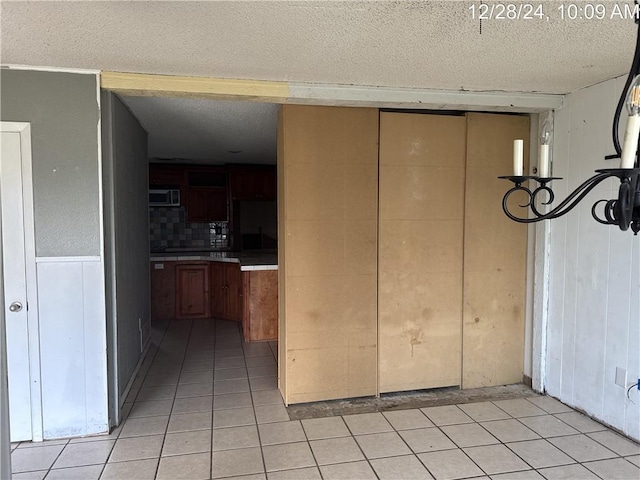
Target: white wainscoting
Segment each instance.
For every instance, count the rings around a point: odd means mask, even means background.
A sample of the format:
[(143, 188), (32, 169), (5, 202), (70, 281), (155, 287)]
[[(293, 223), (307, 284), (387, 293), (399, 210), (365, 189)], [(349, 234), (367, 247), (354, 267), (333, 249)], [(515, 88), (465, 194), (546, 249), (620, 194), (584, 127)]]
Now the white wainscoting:
[(43, 431), (45, 439), (93, 434), (108, 431), (106, 326), (103, 264), (100, 257), (36, 257), (38, 285), (42, 389)]
[[(608, 180), (595, 189), (577, 208), (564, 217), (551, 222), (548, 332), (547, 337), (546, 386), (548, 393), (640, 441), (640, 395), (636, 388), (632, 388), (627, 399), (627, 388), (636, 382), (640, 374), (640, 277), (640, 238), (611, 226), (600, 225), (592, 219), (590, 210), (595, 200), (617, 198), (618, 180)], [(625, 80), (621, 77), (574, 92), (566, 97), (564, 107), (556, 112), (554, 130), (553, 175), (565, 178), (554, 182), (558, 202), (597, 169), (619, 167), (619, 160), (605, 161), (603, 156), (614, 153), (610, 132), (614, 110)], [(624, 369), (627, 374), (625, 387), (615, 384), (616, 368)], [(621, 135), (627, 123), (625, 118), (621, 123)]]

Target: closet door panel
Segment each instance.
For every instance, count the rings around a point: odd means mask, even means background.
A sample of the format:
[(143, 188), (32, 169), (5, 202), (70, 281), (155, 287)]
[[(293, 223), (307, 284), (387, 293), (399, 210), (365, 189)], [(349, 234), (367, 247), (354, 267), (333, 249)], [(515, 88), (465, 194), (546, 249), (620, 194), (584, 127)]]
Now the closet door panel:
[(496, 176), (509, 174), (512, 170), (513, 139), (525, 139), (525, 172), (528, 171), (529, 116), (468, 113), (467, 118), (467, 166), (465, 206), (463, 346), (463, 389), (523, 382), (527, 226), (508, 220), (501, 208), (502, 196), (512, 185)]
[(460, 116), (429, 115), (382, 112), (380, 118), (379, 223), (378, 278), (379, 332), (379, 392), (401, 391), (459, 385), (461, 380), (462, 264), (466, 133), (466, 119)]

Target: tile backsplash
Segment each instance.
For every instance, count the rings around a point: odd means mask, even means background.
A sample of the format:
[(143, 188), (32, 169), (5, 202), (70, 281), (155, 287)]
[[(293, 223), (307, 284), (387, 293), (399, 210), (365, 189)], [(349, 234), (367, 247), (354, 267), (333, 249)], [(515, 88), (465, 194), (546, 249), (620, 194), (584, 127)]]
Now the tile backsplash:
[(185, 207), (150, 207), (150, 247), (152, 252), (162, 250), (166, 248), (190, 248), (217, 249), (224, 250), (229, 248), (230, 244), (229, 222), (218, 222), (194, 223), (188, 222)]

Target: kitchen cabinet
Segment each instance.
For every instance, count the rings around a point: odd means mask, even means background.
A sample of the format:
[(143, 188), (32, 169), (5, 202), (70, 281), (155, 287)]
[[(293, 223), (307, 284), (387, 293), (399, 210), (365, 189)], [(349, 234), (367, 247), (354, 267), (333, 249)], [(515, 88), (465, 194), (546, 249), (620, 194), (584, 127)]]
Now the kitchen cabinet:
[(243, 282), (243, 310), (242, 317), (244, 338), (246, 342), (255, 341), (278, 340), (278, 273), (276, 269), (267, 271), (248, 271), (242, 272)]
[(242, 286), (242, 274), (239, 264), (235, 263), (213, 262), (211, 268), (211, 289), (210, 298), (212, 315), (216, 318), (242, 322), (242, 301), (243, 295)]
[(189, 187), (187, 193), (187, 220), (190, 222), (203, 222), (228, 221), (227, 196), (227, 189), (218, 187)]
[(151, 318), (154, 320), (170, 320), (175, 318), (176, 283), (175, 270), (175, 262), (152, 262), (150, 275), (151, 283)]
[(209, 317), (209, 263), (207, 262), (193, 264), (193, 263), (186, 264), (178, 262), (175, 268), (176, 285), (175, 296), (176, 310), (175, 315), (177, 319), (200, 318), (204, 318)]
[(178, 165), (149, 164), (149, 182), (150, 186), (180, 187), (181, 188), (186, 186), (185, 169), (182, 165)]
[(225, 313), (226, 285), (226, 269), (224, 263), (212, 262), (210, 272), (211, 277), (210, 302), (210, 308), (212, 316), (216, 318), (224, 318)]
[(267, 166), (239, 166), (237, 167), (229, 167), (229, 174), (230, 192), (232, 200), (276, 200), (277, 192), (277, 186), (276, 171), (275, 167)]

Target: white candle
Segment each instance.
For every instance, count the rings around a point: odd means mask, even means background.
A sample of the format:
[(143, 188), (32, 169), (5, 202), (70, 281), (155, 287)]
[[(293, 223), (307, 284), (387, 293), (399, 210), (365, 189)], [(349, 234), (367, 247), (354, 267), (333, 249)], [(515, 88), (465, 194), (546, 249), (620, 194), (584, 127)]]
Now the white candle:
[(540, 144), (538, 175), (543, 178), (546, 178), (550, 176), (549, 171), (550, 171), (549, 158), (549, 145), (543, 145), (545, 144), (541, 145)]
[(513, 167), (514, 171), (513, 176), (523, 176), (523, 152), (524, 142), (521, 138), (514, 141), (513, 152)]
[(638, 148), (638, 140), (640, 133), (640, 115), (630, 115), (628, 118), (625, 133), (621, 158), (620, 168), (634, 168), (637, 146)]

